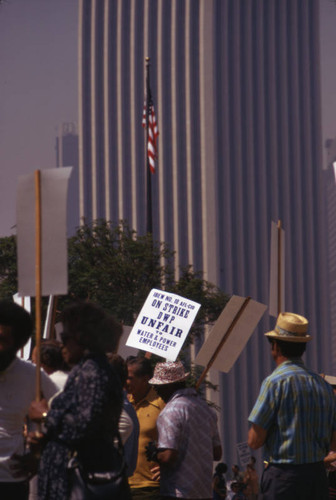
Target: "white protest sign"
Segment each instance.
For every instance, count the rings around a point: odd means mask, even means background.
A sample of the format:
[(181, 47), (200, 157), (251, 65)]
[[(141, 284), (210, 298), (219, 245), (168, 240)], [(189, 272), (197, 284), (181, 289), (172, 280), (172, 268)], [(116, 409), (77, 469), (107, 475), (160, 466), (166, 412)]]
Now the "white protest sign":
[(175, 361), (180, 351), (195, 318), (200, 307), (200, 304), (188, 299), (172, 293), (156, 289), (152, 289), (148, 296), (144, 305), (140, 312), (127, 341), (126, 345), (158, 355), (170, 361)]
[[(68, 183), (72, 167), (58, 168), (41, 170), (41, 248), (42, 295), (57, 295), (66, 294), (68, 288), (66, 222), (66, 206)], [(19, 176), (17, 194), (17, 252), (19, 293), (23, 296), (36, 296), (35, 282), (36, 278), (36, 264), (35, 259), (36, 251), (35, 202), (35, 178), (34, 174)]]
[(251, 450), (249, 447), (247, 442), (243, 442), (236, 445), (237, 447), (237, 451), (239, 458), (239, 459), (241, 466), (245, 468), (250, 461), (251, 459)]

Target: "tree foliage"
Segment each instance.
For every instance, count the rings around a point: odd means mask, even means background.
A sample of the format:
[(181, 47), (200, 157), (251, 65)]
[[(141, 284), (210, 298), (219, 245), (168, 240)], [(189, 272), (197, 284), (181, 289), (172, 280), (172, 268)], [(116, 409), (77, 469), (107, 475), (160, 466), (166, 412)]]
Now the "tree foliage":
[(16, 237), (14, 236), (0, 238), (0, 297), (3, 299), (12, 299), (13, 294), (17, 292), (17, 270), (16, 247)]
[(69, 295), (73, 297), (92, 300), (99, 303), (126, 324), (132, 325), (137, 314), (150, 290), (155, 287), (159, 288), (165, 279), (168, 284), (173, 278), (170, 262), (173, 255), (164, 243), (153, 242), (151, 235), (140, 236), (123, 221), (114, 226), (104, 220), (97, 220), (93, 225), (86, 224), (79, 228), (75, 236), (69, 240), (68, 258), (69, 262)]
[[(165, 243), (153, 241), (151, 235), (139, 235), (124, 221), (114, 225), (105, 220), (98, 220), (91, 224), (83, 224), (68, 242), (69, 284), (69, 295), (59, 298), (58, 306), (61, 310), (64, 304), (75, 299), (88, 299), (98, 303), (113, 314), (125, 324), (132, 326), (151, 288), (157, 288), (180, 295), (200, 303), (201, 306), (189, 338), (202, 332), (204, 325), (215, 321), (227, 302), (228, 296), (212, 284), (204, 280), (201, 272), (195, 272), (191, 266), (180, 269), (180, 279), (174, 280), (174, 254)], [(15, 236), (0, 238), (0, 298), (10, 298), (17, 290), (16, 242)]]

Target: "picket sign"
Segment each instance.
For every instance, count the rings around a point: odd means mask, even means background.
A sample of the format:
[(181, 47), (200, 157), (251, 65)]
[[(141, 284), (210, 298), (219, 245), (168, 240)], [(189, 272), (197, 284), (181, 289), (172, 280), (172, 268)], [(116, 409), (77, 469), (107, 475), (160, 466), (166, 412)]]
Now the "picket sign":
[(152, 289), (149, 294), (139, 314), (127, 340), (126, 345), (160, 356), (170, 361), (175, 361), (181, 349), (200, 307), (200, 304), (179, 295), (157, 289)]
[(36, 347), (36, 400), (40, 401), (41, 394), (40, 355), (41, 337), (41, 301), (43, 295), (59, 295), (67, 293), (67, 251), (66, 228), (66, 206), (68, 182), (73, 167), (64, 167), (55, 169), (37, 170), (32, 174), (19, 177), (17, 196), (17, 248), (18, 270), (18, 291), (21, 296), (35, 296), (35, 325)]

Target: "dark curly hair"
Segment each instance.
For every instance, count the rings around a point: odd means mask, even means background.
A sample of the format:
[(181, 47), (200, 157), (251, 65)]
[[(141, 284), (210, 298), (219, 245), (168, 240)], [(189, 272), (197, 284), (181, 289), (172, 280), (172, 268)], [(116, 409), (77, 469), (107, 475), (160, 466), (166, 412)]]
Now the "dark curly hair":
[(123, 388), (126, 384), (126, 383), (128, 375), (128, 371), (126, 362), (120, 355), (113, 353), (108, 353), (107, 356), (109, 362), (113, 367), (117, 373), (120, 379)]
[(147, 358), (143, 356), (129, 356), (126, 360), (127, 366), (135, 366), (135, 374), (138, 376), (149, 376), (149, 378), (152, 378), (154, 369), (150, 360), (150, 359)]
[(122, 334), (122, 325), (118, 322), (100, 306), (87, 300), (86, 302), (77, 302), (70, 305), (63, 310), (60, 320), (63, 324), (64, 334), (70, 336), (77, 335), (78, 342), (86, 349), (93, 352), (114, 352), (117, 350), (119, 341)]
[(67, 371), (68, 367), (65, 364), (62, 354), (62, 344), (56, 340), (50, 339), (42, 339), (41, 342), (40, 353), (40, 357), (41, 363), (54, 371), (61, 370)]
[(10, 326), (12, 329), (12, 334), (14, 339), (15, 347), (18, 350), (25, 345), (28, 340), (31, 336), (33, 331), (33, 322), (31, 317), (29, 313), (22, 307), (13, 302), (4, 300), (0, 302), (0, 324), (6, 326)]

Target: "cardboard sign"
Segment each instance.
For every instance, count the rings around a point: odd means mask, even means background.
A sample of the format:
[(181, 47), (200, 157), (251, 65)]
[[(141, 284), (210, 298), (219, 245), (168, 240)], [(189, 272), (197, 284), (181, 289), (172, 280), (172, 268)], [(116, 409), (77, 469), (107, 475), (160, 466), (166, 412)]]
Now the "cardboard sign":
[[(56, 295), (66, 294), (68, 286), (67, 276), (66, 206), (68, 182), (72, 167), (41, 170), (41, 255), (42, 295)], [(35, 181), (34, 174), (19, 177), (17, 196), (17, 235), (18, 273), (19, 293), (23, 296), (35, 296), (36, 292), (35, 285), (35, 191)]]
[(126, 343), (132, 329), (132, 327), (131, 326), (123, 325), (123, 332), (119, 342), (117, 353), (125, 360), (126, 360), (128, 356), (137, 356), (138, 354), (138, 349), (133, 348), (135, 347), (130, 347), (126, 345)]
[(220, 343), (224, 340), (223, 346), (212, 363), (212, 367), (224, 372), (228, 373), (242, 351), (257, 325), (267, 308), (267, 306), (250, 299), (242, 312), (246, 298), (237, 296), (232, 296), (230, 300), (222, 312), (210, 333), (208, 338), (204, 343), (195, 360), (195, 363), (206, 367), (213, 357)]
[(138, 349), (153, 353), (170, 361), (175, 361), (180, 351), (200, 307), (200, 304), (188, 299), (175, 294), (156, 289), (152, 289), (148, 296), (144, 305), (140, 312), (127, 341), (126, 345), (134, 347)]

